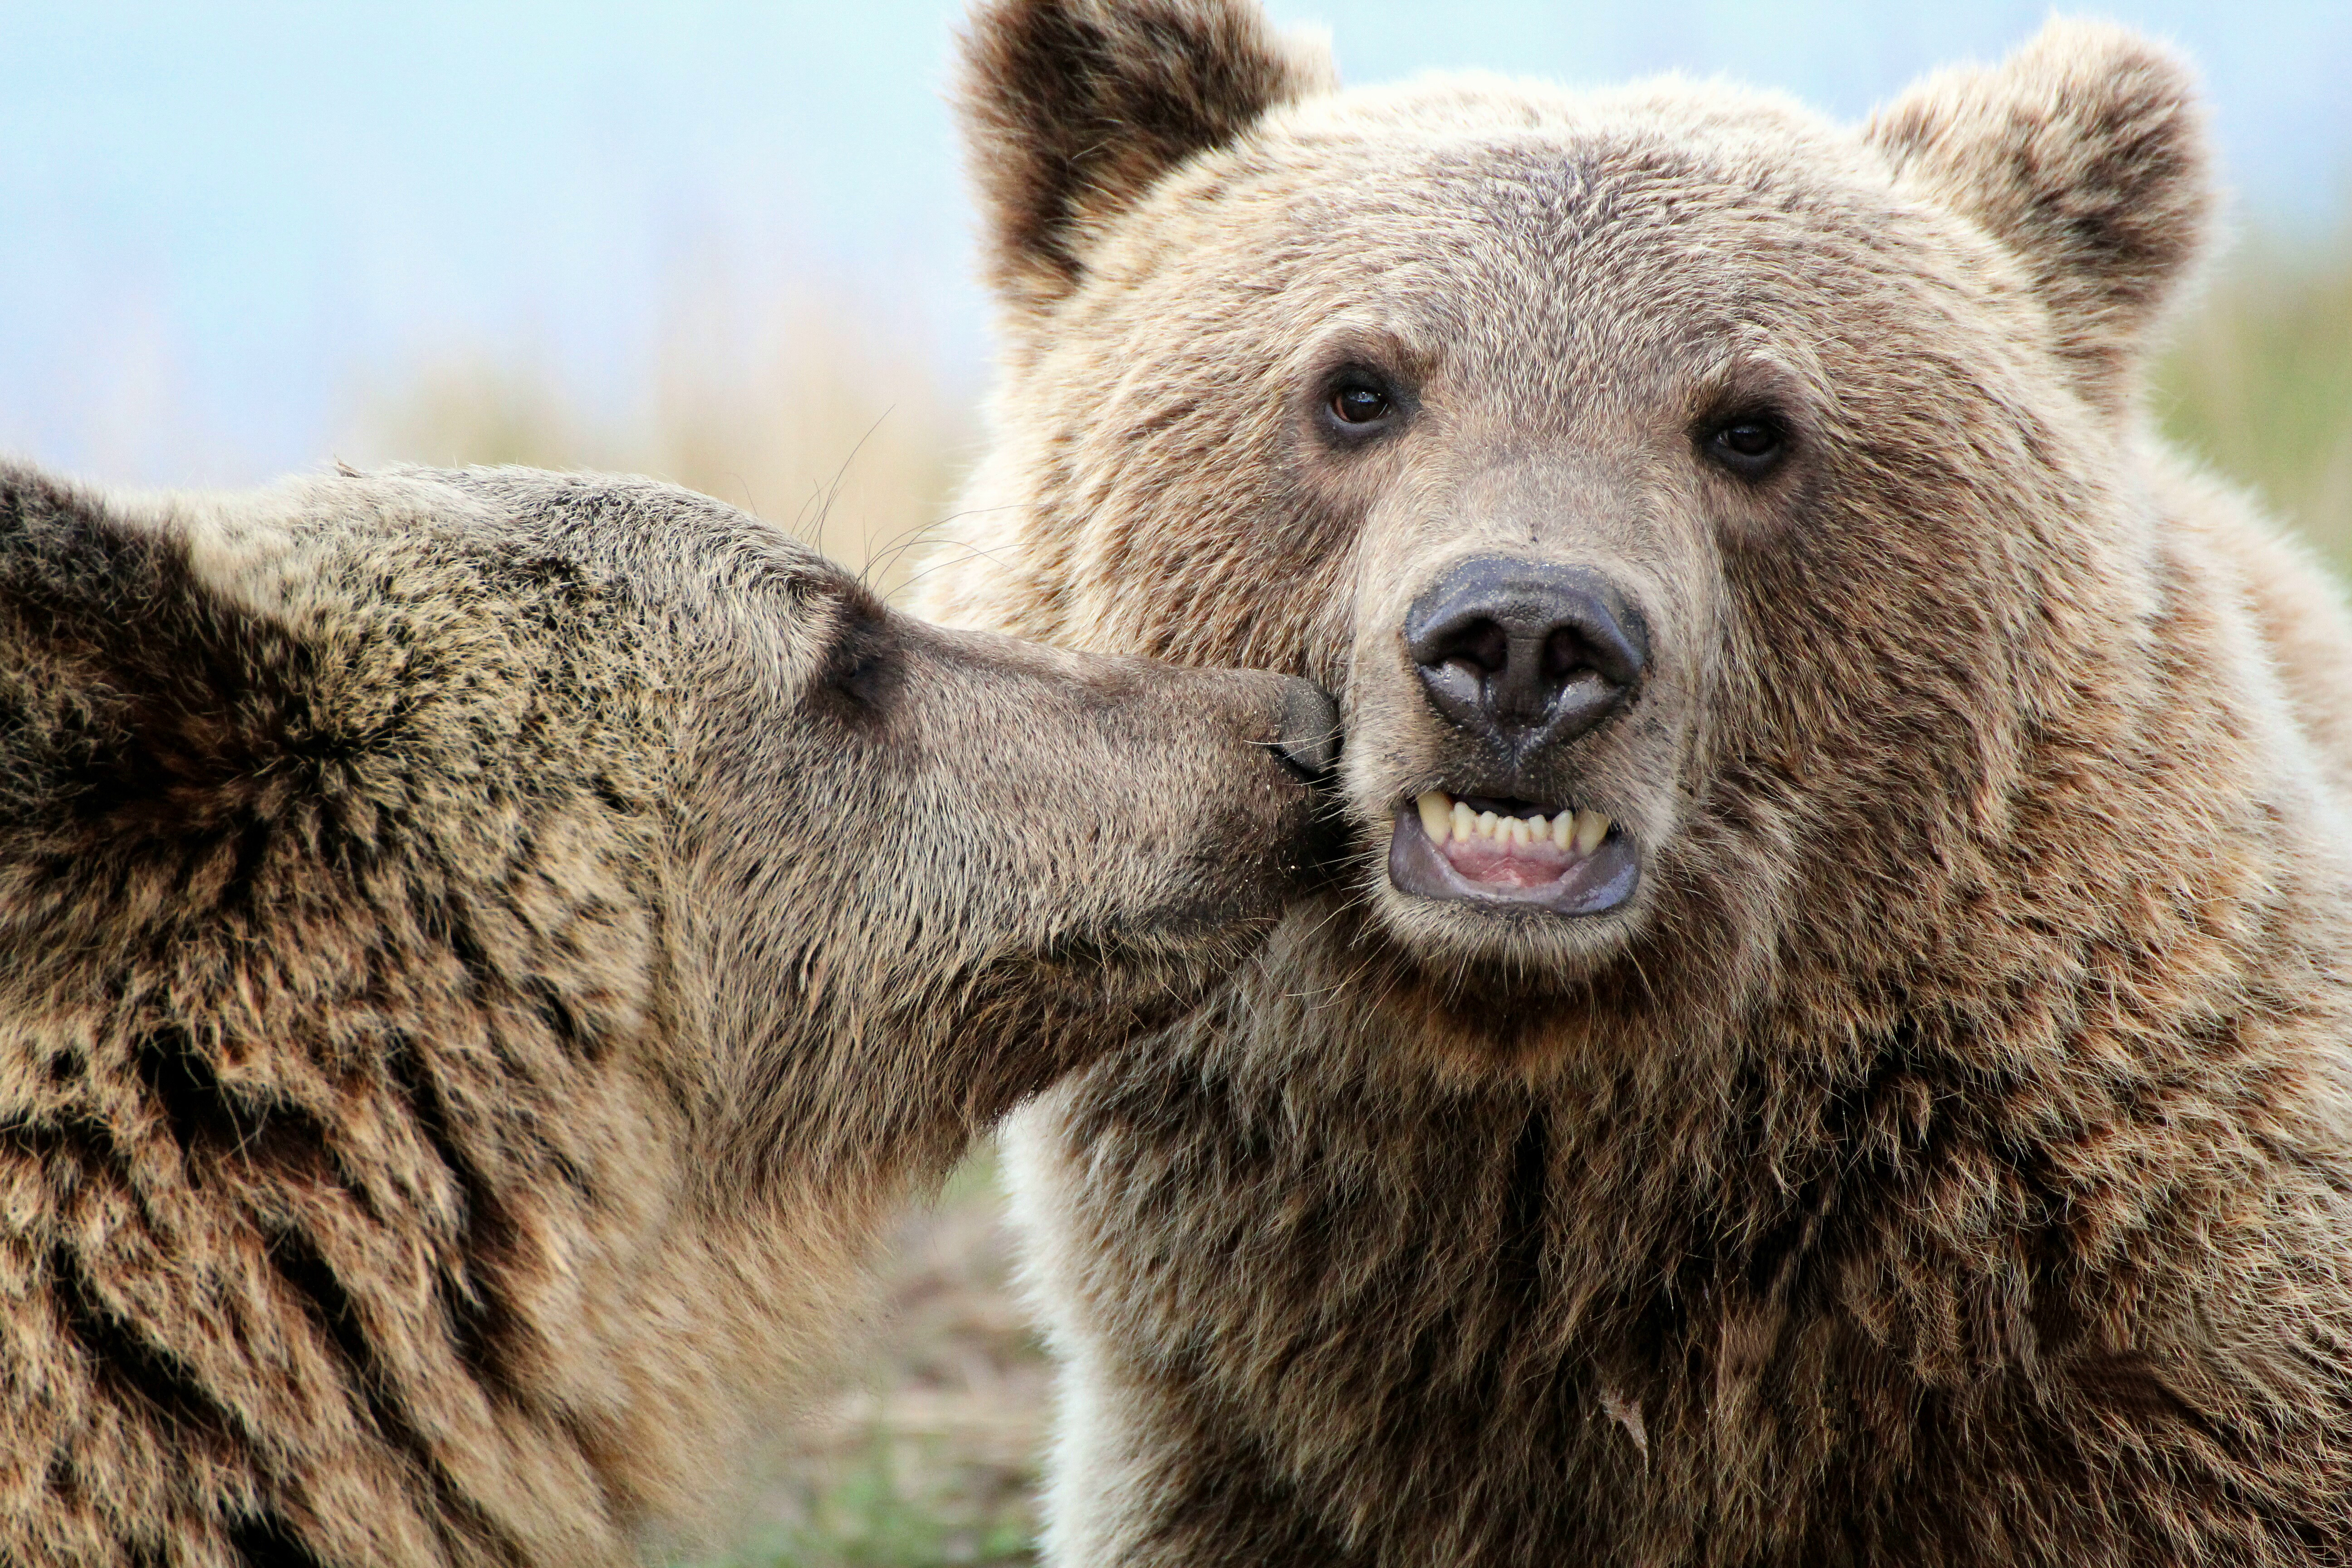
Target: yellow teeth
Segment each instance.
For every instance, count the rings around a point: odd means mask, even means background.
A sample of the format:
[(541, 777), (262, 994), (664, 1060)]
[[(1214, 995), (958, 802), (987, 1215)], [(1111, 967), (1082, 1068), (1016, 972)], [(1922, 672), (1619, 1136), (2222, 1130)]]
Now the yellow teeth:
[(1558, 851), (1590, 855), (1610, 832), (1612, 819), (1597, 812), (1563, 809), (1551, 818), (1503, 816), (1492, 812), (1478, 813), (1444, 792), (1433, 791), (1417, 795), (1415, 804), (1424, 832), (1434, 845), (1475, 838), (1496, 840), (1509, 847), (1532, 847), (1549, 841)]

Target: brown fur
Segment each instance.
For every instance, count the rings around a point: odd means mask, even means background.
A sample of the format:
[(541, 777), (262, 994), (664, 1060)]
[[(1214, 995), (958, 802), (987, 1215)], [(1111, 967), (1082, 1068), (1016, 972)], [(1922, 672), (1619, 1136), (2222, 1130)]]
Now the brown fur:
[(0, 1562), (20, 1566), (613, 1563), (719, 1493), (859, 1300), (861, 1266), (896, 1205), (939, 1179), (974, 1131), (1065, 1070), (1170, 1019), (1267, 925), (1295, 880), (1307, 793), (1265, 752), (1297, 682), (1088, 658), (912, 623), (788, 538), (711, 501), (654, 485), (496, 471), (326, 478), (233, 500), (102, 499), (17, 468), (0, 473)]
[[(1050, 1514), (1053, 1560), (1079, 1563), (2284, 1563), (2352, 1561), (2352, 967), (2345, 784), (2352, 759), (2352, 626), (2301, 552), (2155, 444), (2137, 406), (2137, 364), (2202, 237), (2209, 177), (2194, 96), (2179, 61), (2121, 29), (2057, 22), (2003, 67), (1935, 78), (1856, 132), (1772, 98), (1669, 79), (1589, 96), (1475, 76), (1326, 95), (1316, 66), (1268, 85), (1242, 130), (1178, 158), (1141, 134), (1093, 154), (1124, 172), (1064, 216), (1002, 195), (1052, 175), (1066, 101), (1119, 93), (1002, 63), (1076, 25), (1115, 33), (1135, 96), (1202, 77), (1257, 22), (1241, 0), (1182, 7), (995, 0), (974, 17), (968, 113), (1000, 254), (1075, 258), (1057, 294), (1009, 287), (998, 440), (929, 598), (936, 614), (1084, 647), (1295, 669), (1344, 693), (1346, 790), (1361, 866), (1349, 894), (1292, 915), (1263, 956), (1162, 1046), (1087, 1071), (1018, 1119), (1015, 1184), (1066, 1378)], [(1637, 701), (1502, 789), (1472, 787), (1502, 765), (1423, 699), (1401, 633), (1406, 605), (1459, 560), (1496, 551), (1605, 573), (1647, 617), (1654, 657)], [(1602, 809), (1638, 848), (1640, 890), (1617, 911), (1575, 919), (1407, 897), (1386, 874), (1392, 824), (1433, 786)], [(1785, 419), (1786, 459), (1744, 480), (1707, 456), (1706, 432), (1758, 407)], [(1375, 370), (1402, 411), (1376, 440), (1335, 439), (1327, 398), (1349, 367)]]

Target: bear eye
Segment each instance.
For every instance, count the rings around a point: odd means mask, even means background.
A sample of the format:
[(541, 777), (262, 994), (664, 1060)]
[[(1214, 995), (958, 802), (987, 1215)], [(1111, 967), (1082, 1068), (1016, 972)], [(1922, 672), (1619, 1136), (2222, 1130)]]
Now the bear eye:
[(1326, 405), (1334, 421), (1354, 432), (1386, 422), (1396, 410), (1395, 399), (1388, 386), (1378, 379), (1363, 373), (1351, 373), (1333, 385)]
[(1734, 473), (1747, 479), (1761, 479), (1780, 464), (1790, 444), (1786, 428), (1775, 415), (1748, 414), (1735, 416), (1716, 426), (1704, 443), (1707, 455)]

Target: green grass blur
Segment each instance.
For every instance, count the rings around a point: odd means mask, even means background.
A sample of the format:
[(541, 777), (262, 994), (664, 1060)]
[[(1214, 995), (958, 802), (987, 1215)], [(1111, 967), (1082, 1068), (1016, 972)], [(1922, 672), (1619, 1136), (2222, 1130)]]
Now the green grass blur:
[(2257, 238), (2229, 259), (2179, 331), (2155, 377), (2150, 404), (2168, 435), (2218, 472), (2253, 489), (2273, 512), (2296, 527), (2341, 570), (2352, 569), (2352, 232), (2333, 246), (2299, 247)]

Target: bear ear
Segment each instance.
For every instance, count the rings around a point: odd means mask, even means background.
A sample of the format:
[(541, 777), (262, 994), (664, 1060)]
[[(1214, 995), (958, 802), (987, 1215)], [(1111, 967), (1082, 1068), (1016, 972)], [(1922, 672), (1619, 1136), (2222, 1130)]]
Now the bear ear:
[(1035, 310), (1048, 308), (1076, 286), (1093, 232), (1139, 200), (1153, 184), (1192, 154), (1234, 142), (1270, 109), (1336, 85), (1328, 50), (1279, 37), (1249, 0), (989, 0), (976, 7), (963, 44), (959, 100), (969, 161), (988, 215), (990, 280), (1008, 303)]
[(2110, 24), (2056, 19), (1997, 68), (1958, 68), (1928, 78), (1874, 117), (1866, 134), (1891, 162), (1899, 182), (1975, 220), (2021, 258), (2052, 312), (2061, 353), (2075, 367), (2079, 386), (2096, 405), (2115, 410), (2129, 402), (2141, 342), (2200, 251), (2214, 203), (2206, 136), (2194, 74), (2179, 57), (2140, 35)]

